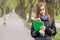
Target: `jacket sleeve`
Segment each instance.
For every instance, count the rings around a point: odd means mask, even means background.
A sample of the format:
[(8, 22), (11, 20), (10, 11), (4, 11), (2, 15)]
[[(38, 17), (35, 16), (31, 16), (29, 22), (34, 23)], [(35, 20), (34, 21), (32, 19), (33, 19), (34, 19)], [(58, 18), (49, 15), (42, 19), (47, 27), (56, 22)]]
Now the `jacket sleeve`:
[(32, 20), (31, 32), (31, 36), (34, 38), (38, 37), (39, 31), (34, 31), (34, 27), (33, 22)]
[(52, 36), (56, 35), (57, 31), (56, 30), (55, 21), (53, 17), (52, 18), (52, 28), (51, 26), (52, 31), (51, 35), (54, 35)]
[(55, 22), (53, 17), (51, 17), (52, 22), (52, 26), (47, 28), (46, 29), (45, 31), (47, 32), (45, 33), (49, 35), (52, 36), (56, 35), (57, 31), (56, 32)]

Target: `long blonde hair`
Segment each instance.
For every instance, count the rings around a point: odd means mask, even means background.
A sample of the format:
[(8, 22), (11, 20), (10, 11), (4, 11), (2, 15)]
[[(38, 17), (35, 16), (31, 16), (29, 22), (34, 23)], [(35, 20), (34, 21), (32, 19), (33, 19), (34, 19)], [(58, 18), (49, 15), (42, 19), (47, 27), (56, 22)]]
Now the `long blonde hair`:
[(45, 11), (48, 18), (49, 23), (51, 26), (51, 22), (50, 15), (49, 16), (48, 11), (47, 6), (45, 2), (39, 2), (37, 6), (37, 9), (36, 18), (40, 18), (40, 14), (41, 15), (39, 11), (41, 10), (39, 10), (41, 6), (44, 6), (45, 7)]

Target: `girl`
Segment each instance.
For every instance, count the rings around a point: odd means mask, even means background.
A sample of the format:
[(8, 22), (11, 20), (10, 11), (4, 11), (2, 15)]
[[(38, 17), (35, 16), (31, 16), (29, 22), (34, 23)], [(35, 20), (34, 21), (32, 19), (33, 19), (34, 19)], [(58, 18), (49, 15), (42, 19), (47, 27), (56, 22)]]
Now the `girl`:
[[(53, 17), (50, 17), (50, 16), (47, 11), (47, 7), (45, 3), (42, 2), (38, 3), (37, 7), (37, 11), (36, 18), (38, 20), (40, 20), (44, 22), (44, 27), (43, 25), (42, 30), (36, 31), (34, 31), (33, 19), (32, 22), (31, 33), (32, 37), (36, 38), (34, 39), (37, 40), (51, 40), (51, 36), (55, 36), (57, 32), (56, 31), (55, 22)], [(40, 36), (40, 34), (44, 34), (44, 36)]]

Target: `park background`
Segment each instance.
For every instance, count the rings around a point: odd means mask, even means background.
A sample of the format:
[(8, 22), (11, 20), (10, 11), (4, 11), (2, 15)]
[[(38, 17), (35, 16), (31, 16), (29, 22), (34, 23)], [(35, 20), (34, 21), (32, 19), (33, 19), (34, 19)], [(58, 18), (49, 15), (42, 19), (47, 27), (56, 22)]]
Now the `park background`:
[(50, 16), (54, 16), (56, 26), (57, 30), (57, 34), (56, 35), (53, 39), (54, 40), (60, 40), (60, 0), (0, 0), (0, 17), (1, 19), (4, 15), (4, 20), (3, 18), (4, 22), (4, 25), (6, 25), (6, 21), (5, 23), (6, 19), (5, 15), (9, 14), (10, 13), (14, 10), (14, 11), (23, 21), (26, 27), (29, 29), (31, 28), (31, 18), (35, 18), (36, 14), (35, 16), (36, 13), (37, 5), (38, 2), (46, 2), (48, 9), (48, 14), (49, 12)]

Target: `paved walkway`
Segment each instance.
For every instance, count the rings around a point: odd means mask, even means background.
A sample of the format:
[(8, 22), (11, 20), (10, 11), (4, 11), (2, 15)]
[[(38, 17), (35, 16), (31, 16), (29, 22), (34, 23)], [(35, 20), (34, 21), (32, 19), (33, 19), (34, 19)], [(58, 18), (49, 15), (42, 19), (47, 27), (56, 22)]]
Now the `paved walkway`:
[(3, 21), (4, 17), (0, 18), (0, 40), (33, 40), (33, 39), (30, 34), (30, 30), (27, 28), (25, 26), (22, 20), (22, 19), (19, 18), (16, 13), (12, 12), (9, 14), (5, 15), (6, 21), (6, 25), (2, 25), (4, 24), (4, 19)]
[(60, 23), (56, 23), (56, 28), (60, 28)]

